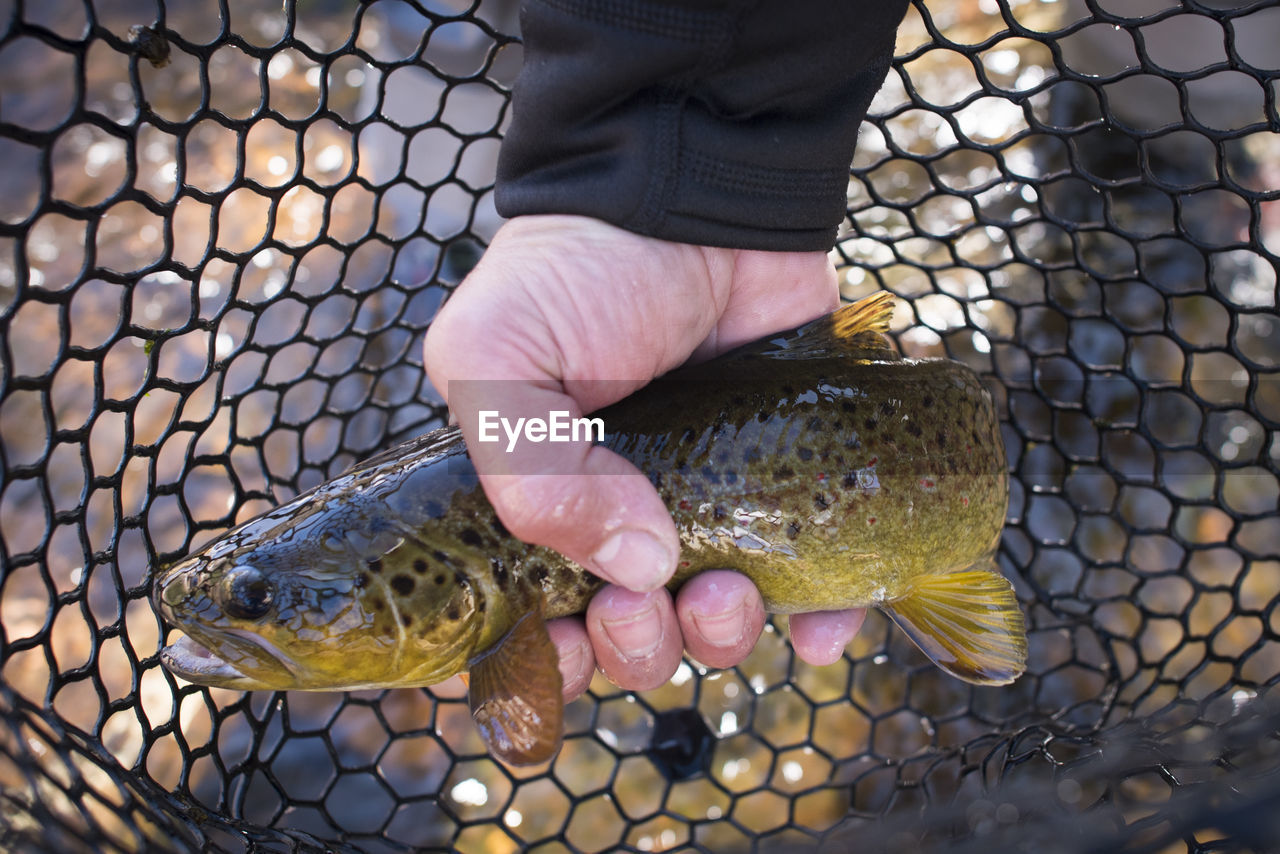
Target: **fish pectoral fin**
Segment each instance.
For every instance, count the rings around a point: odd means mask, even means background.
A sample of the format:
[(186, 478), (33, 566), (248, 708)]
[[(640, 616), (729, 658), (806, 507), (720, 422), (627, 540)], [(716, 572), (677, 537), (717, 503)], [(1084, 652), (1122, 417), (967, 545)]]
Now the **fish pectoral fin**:
[(926, 655), (943, 670), (963, 680), (980, 685), (1001, 685), (1011, 683), (1025, 670), (1027, 645), (1024, 619), (1010, 583), (991, 564), (991, 568), (977, 567), (947, 574), (924, 576), (913, 581), (907, 595), (880, 606)]
[(540, 611), (536, 610), (525, 615), (495, 646), (471, 663), (468, 696), (473, 719), (493, 755), (510, 765), (533, 765), (552, 759), (559, 750), (563, 732), (563, 695), (557, 652), (547, 633)]

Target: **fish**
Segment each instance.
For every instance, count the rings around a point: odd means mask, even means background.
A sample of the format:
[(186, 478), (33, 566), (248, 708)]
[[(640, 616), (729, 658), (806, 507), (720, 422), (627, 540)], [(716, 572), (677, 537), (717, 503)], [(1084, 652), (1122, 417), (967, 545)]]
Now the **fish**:
[[(887, 338), (894, 297), (883, 291), (802, 326), (752, 342), (706, 362), (680, 367), (596, 414), (606, 426), (602, 443), (637, 465), (664, 498), (681, 537), (679, 564), (670, 589), (705, 569), (737, 569), (755, 582), (768, 612), (780, 614), (863, 607), (881, 609), (938, 667), (976, 685), (1008, 685), (1026, 669), (1026, 630), (1016, 593), (994, 560), (1010, 500), (1008, 465), (994, 401), (972, 369), (952, 360), (904, 358)], [(160, 653), (165, 668), (191, 683), (247, 690), (350, 690), (431, 685), (463, 673), (473, 719), (493, 756), (515, 766), (551, 760), (562, 744), (563, 685), (545, 621), (582, 612), (604, 582), (557, 552), (513, 538), (487, 500), (458, 428), (446, 426), (391, 448), (234, 529), (155, 575), (152, 601), (163, 619), (185, 633)]]

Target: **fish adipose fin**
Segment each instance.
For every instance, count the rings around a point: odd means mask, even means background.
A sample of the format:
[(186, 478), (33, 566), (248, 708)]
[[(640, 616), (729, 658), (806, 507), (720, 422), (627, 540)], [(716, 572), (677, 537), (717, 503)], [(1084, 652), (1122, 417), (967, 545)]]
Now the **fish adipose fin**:
[(561, 745), (563, 726), (562, 680), (556, 650), (547, 633), (539, 608), (525, 614), (495, 646), (471, 663), (468, 696), (473, 719), (493, 755), (510, 765), (529, 765), (541, 763), (554, 757)]
[(1001, 685), (1013, 682), (1026, 668), (1026, 634), (1023, 616), (1009, 581), (993, 568), (975, 567), (963, 571), (922, 577), (915, 580), (905, 596), (881, 606), (893, 620), (929, 658), (945, 671), (963, 680), (980, 685)]

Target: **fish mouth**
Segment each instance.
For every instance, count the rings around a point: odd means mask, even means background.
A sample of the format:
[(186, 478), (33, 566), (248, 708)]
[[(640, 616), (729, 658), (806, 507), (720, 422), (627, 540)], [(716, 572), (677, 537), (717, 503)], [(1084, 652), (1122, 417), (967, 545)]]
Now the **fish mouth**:
[(161, 663), (173, 674), (195, 684), (244, 690), (279, 690), (291, 687), (296, 680), (288, 667), (278, 659), (271, 663), (279, 672), (272, 681), (268, 682), (245, 673), (188, 635), (183, 635), (164, 648), (160, 654)]

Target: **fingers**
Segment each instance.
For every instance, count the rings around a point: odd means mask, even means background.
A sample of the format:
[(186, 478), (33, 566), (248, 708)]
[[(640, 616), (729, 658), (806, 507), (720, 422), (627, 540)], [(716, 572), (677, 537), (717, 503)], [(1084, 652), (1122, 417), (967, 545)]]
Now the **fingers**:
[(658, 687), (670, 679), (681, 661), (682, 647), (679, 626), (670, 594), (664, 590), (641, 593), (610, 585), (595, 595), (587, 609), (586, 628), (595, 651), (598, 667), (611, 681), (629, 690), (646, 690)]
[(762, 600), (754, 584), (739, 573), (728, 571), (706, 571), (692, 578), (680, 589), (676, 602), (676, 609), (686, 649), (695, 660), (714, 668), (726, 668), (738, 664), (750, 653), (764, 627), (765, 615)]
[(741, 662), (752, 650), (763, 628), (765, 617), (762, 601), (754, 585), (738, 572), (710, 570), (695, 577), (683, 586), (674, 605), (667, 591), (638, 593), (613, 586), (604, 588), (594, 599), (584, 619), (568, 618), (548, 622), (548, 631), (558, 650), (566, 702), (577, 698), (587, 689), (597, 664), (611, 681), (627, 690), (648, 690), (668, 681), (680, 663), (683, 647), (694, 659), (713, 668), (727, 668)]
[(790, 629), (792, 644), (796, 653), (802, 660), (815, 665), (831, 664), (838, 660), (861, 627), (866, 614), (865, 608), (848, 610), (816, 612), (792, 615), (790, 619)]
[[(659, 589), (673, 574), (679, 551), (678, 536), (671, 516), (653, 486), (633, 465), (605, 448), (591, 447), (581, 459), (555, 461), (554, 466), (576, 466), (576, 471), (553, 471), (537, 474), (527, 473), (517, 476), (481, 476), (487, 493), (504, 524), (520, 540), (550, 546), (609, 581), (638, 591)], [(475, 465), (483, 472), (486, 462), (478, 458)]]
[(594, 653), (583, 619), (575, 617), (550, 620), (547, 624), (547, 631), (558, 652), (564, 700), (567, 704), (587, 691), (596, 668)]
[[(751, 652), (763, 628), (766, 615), (757, 589), (745, 576), (728, 570), (703, 572), (683, 585), (674, 604), (665, 589), (642, 594), (614, 586), (605, 587), (593, 600), (584, 619), (575, 617), (549, 621), (548, 631), (559, 652), (565, 700), (570, 702), (586, 691), (597, 665), (611, 681), (627, 690), (640, 691), (658, 687), (670, 679), (681, 661), (682, 645), (694, 659), (714, 669), (736, 666)], [(865, 608), (793, 615), (790, 619), (792, 645), (800, 658), (812, 665), (828, 665), (838, 660), (863, 624)]]

